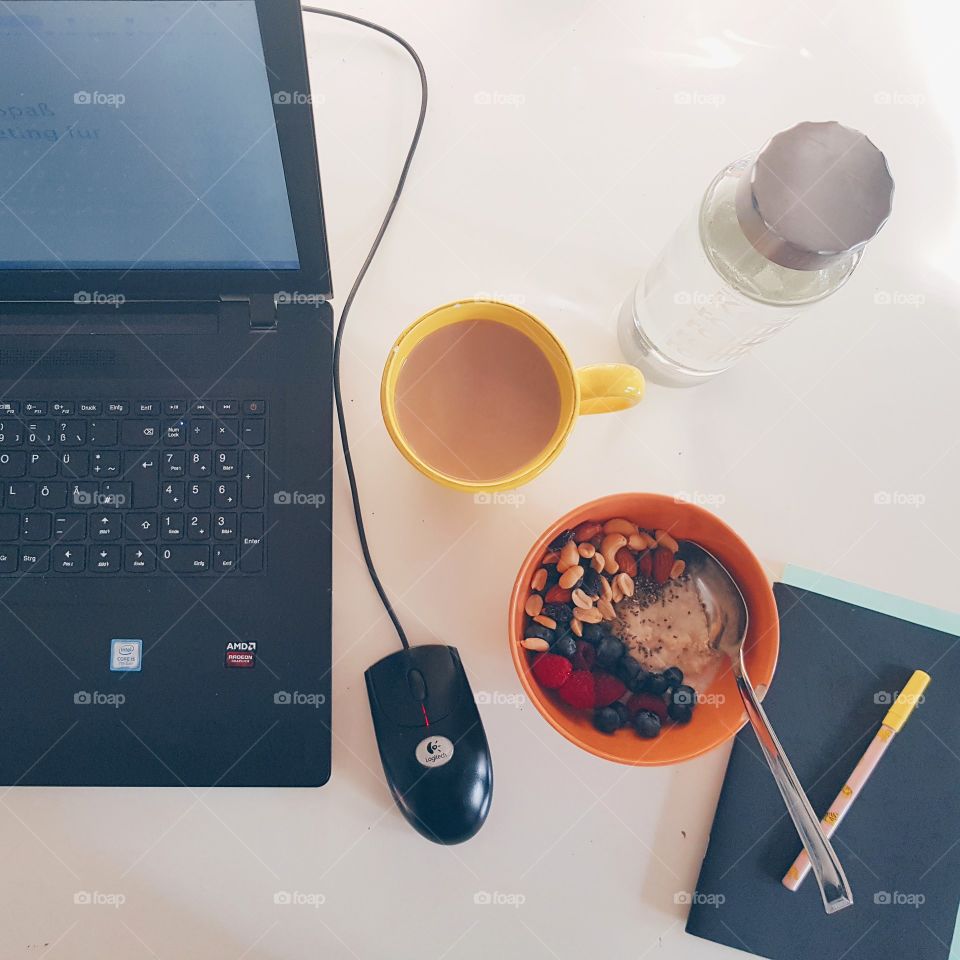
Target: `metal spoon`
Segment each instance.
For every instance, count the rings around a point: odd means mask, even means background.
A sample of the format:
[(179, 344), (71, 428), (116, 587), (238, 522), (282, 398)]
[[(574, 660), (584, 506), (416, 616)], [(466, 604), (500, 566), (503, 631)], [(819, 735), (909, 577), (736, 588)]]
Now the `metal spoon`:
[(686, 573), (694, 584), (703, 603), (712, 635), (717, 636), (718, 648), (730, 657), (739, 691), (747, 714), (786, 806), (809, 857), (828, 915), (851, 905), (853, 900), (847, 880), (835, 851), (822, 832), (819, 822), (778, 740), (749, 680), (744, 662), (743, 647), (748, 625), (748, 611), (742, 592), (723, 565), (710, 553), (691, 541), (680, 541), (680, 557), (686, 561)]

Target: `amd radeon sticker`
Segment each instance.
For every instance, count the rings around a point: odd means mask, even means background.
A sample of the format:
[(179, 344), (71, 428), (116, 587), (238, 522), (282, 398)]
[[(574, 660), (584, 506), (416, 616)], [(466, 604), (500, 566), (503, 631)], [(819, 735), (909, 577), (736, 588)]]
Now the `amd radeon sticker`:
[(257, 642), (230, 641), (226, 644), (225, 661), (225, 666), (229, 668), (250, 668), (255, 667)]

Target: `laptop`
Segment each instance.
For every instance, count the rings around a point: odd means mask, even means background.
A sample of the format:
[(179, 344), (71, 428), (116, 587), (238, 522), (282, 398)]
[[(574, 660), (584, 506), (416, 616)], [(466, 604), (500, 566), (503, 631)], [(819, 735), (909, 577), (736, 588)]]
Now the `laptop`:
[(330, 766), (331, 471), (332, 438), (330, 277), (301, 14), (294, 0), (7, 0), (0, 7), (0, 768), (3, 785), (317, 786), (328, 780)]

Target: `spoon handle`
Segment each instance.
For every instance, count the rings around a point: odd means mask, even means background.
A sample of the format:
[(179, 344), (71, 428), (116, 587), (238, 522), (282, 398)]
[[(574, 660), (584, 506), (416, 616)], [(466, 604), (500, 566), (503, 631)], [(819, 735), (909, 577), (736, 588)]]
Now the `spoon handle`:
[(736, 670), (738, 688), (751, 724), (756, 734), (766, 759), (808, 856), (822, 896), (826, 912), (830, 914), (852, 905), (853, 899), (847, 880), (835, 851), (822, 832), (819, 822), (745, 673)]

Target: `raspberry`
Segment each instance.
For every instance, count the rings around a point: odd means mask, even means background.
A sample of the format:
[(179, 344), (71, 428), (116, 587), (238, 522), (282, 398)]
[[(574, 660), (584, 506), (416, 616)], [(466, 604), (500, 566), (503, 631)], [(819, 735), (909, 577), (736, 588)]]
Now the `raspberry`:
[(631, 696), (627, 702), (627, 708), (631, 716), (635, 716), (640, 711), (648, 711), (654, 713), (664, 722), (667, 718), (667, 706), (663, 699), (652, 694), (641, 693)]
[(594, 677), (591, 672), (583, 670), (576, 670), (571, 673), (566, 681), (558, 690), (559, 695), (567, 704), (580, 709), (593, 709), (595, 700), (595, 686)]
[(618, 679), (610, 674), (598, 672), (594, 675), (595, 685), (595, 699), (594, 706), (599, 707), (605, 707), (620, 699), (626, 691), (625, 685)]
[(559, 655), (548, 653), (542, 653), (534, 662), (532, 668), (535, 677), (542, 686), (548, 689), (557, 689), (563, 685), (570, 676), (573, 668), (569, 660)]
[(589, 670), (593, 667), (596, 657), (596, 652), (594, 646), (588, 642), (583, 640), (578, 640), (576, 652), (573, 658), (573, 665), (575, 670)]

